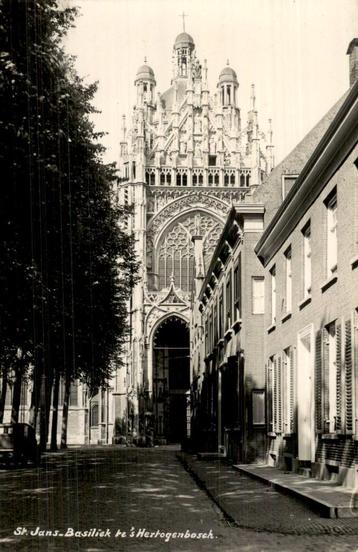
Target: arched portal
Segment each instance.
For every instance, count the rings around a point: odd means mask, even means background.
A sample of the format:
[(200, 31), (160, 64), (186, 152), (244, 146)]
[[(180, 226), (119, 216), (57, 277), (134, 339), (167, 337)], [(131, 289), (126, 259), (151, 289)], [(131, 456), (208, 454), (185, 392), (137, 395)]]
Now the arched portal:
[(190, 353), (189, 328), (186, 322), (174, 315), (165, 319), (156, 329), (153, 339), (153, 406), (155, 438), (162, 442), (180, 442), (186, 437), (187, 427), (187, 395), (190, 385)]

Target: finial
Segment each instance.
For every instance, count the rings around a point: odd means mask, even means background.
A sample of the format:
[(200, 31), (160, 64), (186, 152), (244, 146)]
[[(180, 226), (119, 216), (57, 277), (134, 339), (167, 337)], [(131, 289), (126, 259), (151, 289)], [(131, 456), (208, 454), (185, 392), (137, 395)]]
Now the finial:
[(173, 272), (170, 277), (170, 285), (174, 287), (175, 285), (175, 280)]
[(252, 109), (254, 112), (255, 108), (255, 99), (256, 101), (255, 92), (255, 86), (253, 83), (251, 86), (251, 95)]
[(272, 127), (272, 119), (270, 119), (272, 118), (268, 119), (269, 131), (269, 140), (271, 146), (272, 144), (272, 138), (273, 134)]
[(185, 32), (185, 17), (187, 17), (187, 14), (184, 13), (184, 10), (183, 13), (178, 16), (181, 17), (182, 17), (183, 21), (183, 32)]
[(147, 58), (148, 57), (144, 56), (144, 61), (145, 65), (147, 62)]
[(229, 60), (228, 58), (226, 64), (228, 67), (230, 63), (229, 64)]
[(125, 142), (126, 140), (126, 115), (123, 114), (122, 117), (122, 141)]

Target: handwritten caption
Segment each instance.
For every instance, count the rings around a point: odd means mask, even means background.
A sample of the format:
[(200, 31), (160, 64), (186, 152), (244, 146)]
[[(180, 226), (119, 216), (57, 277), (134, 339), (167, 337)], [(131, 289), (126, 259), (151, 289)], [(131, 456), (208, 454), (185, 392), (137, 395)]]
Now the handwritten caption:
[(158, 529), (155, 531), (150, 531), (145, 528), (141, 528), (131, 527), (130, 531), (119, 529), (110, 529), (92, 528), (85, 530), (79, 530), (69, 527), (64, 530), (52, 529), (44, 529), (39, 526), (33, 529), (25, 527), (17, 527), (13, 533), (15, 536), (44, 537), (101, 538), (116, 538), (157, 539), (167, 542), (171, 540), (186, 539), (196, 540), (215, 539), (212, 529), (206, 532), (197, 532), (187, 529), (184, 531), (166, 531)]

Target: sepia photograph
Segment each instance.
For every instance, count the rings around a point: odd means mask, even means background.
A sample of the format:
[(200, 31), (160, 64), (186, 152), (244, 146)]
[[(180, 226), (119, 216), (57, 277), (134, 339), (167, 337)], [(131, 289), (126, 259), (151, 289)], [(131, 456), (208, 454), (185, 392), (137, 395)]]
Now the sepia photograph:
[(0, 552), (307, 552), (358, 552), (358, 0), (0, 0)]

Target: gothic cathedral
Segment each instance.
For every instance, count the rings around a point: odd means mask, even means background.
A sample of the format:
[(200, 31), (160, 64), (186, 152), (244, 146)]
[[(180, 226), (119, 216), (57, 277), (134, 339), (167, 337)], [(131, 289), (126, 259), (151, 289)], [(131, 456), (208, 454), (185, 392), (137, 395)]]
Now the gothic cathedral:
[(130, 336), (124, 366), (117, 377), (118, 384), (113, 396), (116, 421), (124, 420), (128, 434), (139, 439), (150, 433), (158, 443), (180, 442), (188, 433), (188, 402), (190, 383), (190, 329), (191, 305), (195, 287), (204, 277), (231, 204), (246, 201), (273, 167), (272, 129), (265, 134), (259, 127), (253, 85), (250, 108), (246, 122), (242, 122), (239, 104), (239, 84), (236, 72), (227, 63), (218, 77), (215, 94), (209, 94), (207, 62), (198, 59), (193, 38), (184, 31), (177, 36), (173, 48), (171, 85), (163, 94), (156, 91), (156, 82), (154, 70), (146, 63), (139, 68), (135, 77), (136, 99), (129, 130), (124, 116), (120, 148), (118, 197), (121, 201), (133, 207), (133, 213), (126, 222), (127, 229), (134, 234), (138, 258), (141, 262), (140, 279), (129, 301)]

